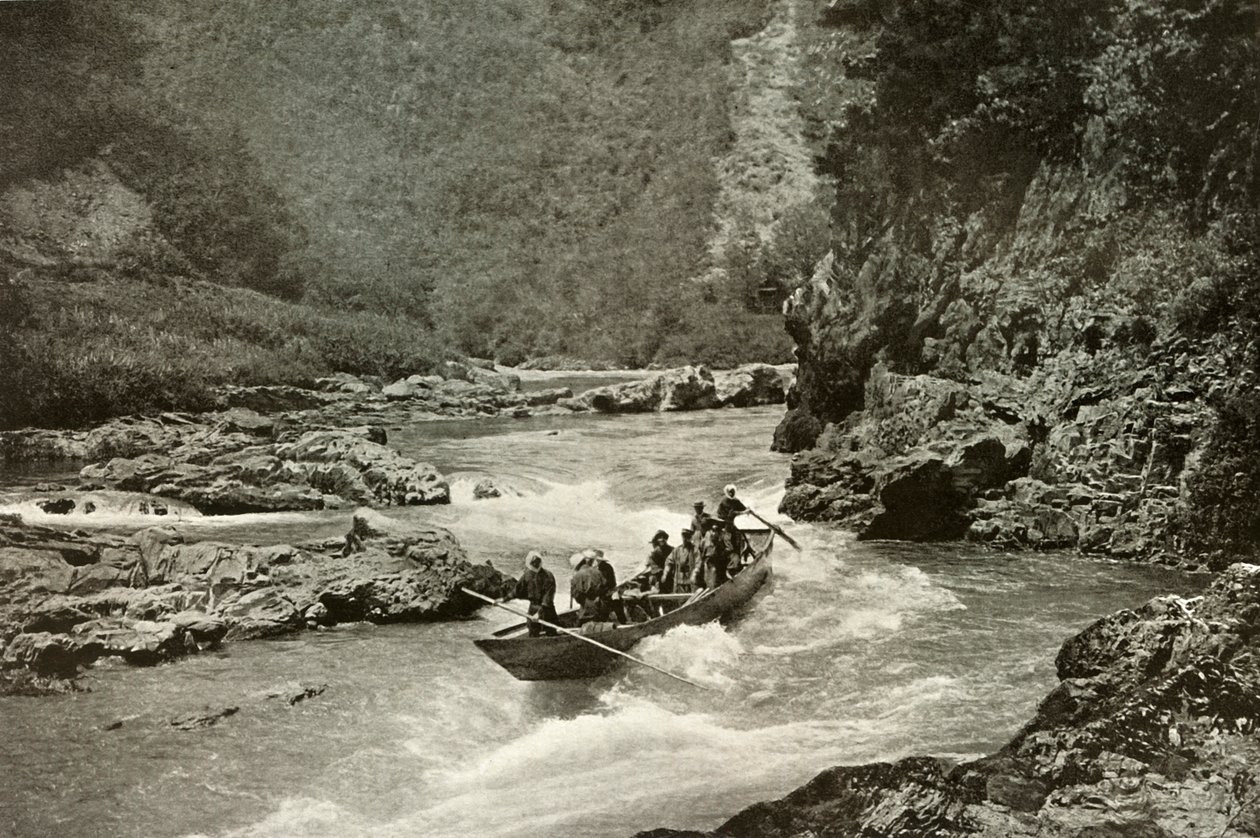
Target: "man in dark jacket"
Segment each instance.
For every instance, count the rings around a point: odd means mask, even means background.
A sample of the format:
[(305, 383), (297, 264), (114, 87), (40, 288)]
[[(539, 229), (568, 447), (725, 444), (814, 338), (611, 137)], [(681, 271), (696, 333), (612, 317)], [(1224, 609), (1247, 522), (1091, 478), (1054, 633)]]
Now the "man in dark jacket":
[(644, 569), (641, 575), (645, 577), (645, 588), (660, 590), (666, 563), (674, 548), (668, 542), (668, 534), (662, 530), (656, 532), (649, 543), (653, 546)]
[[(554, 603), (556, 588), (556, 581), (554, 575), (542, 566), (542, 555), (536, 551), (531, 551), (526, 558), (526, 569), (517, 584), (514, 594), (515, 598), (529, 600), (528, 612), (531, 618), (540, 618), (554, 624), (557, 618)], [(553, 629), (542, 625), (534, 619), (530, 619), (528, 623), (529, 636), (552, 635), (558, 633)]]
[(578, 620), (579, 626), (593, 621), (600, 622), (607, 620), (609, 612), (609, 599), (613, 589), (609, 584), (606, 576), (600, 569), (596, 559), (583, 557), (580, 562), (570, 582), (570, 591), (573, 598), (579, 605)]
[(745, 504), (736, 497), (736, 485), (728, 484), (724, 489), (724, 496), (718, 507), (718, 513), (717, 517), (723, 521), (731, 557), (737, 560), (744, 552), (745, 540), (735, 523), (736, 516), (749, 512)]
[(583, 558), (595, 566), (604, 577), (608, 593), (605, 598), (611, 614), (615, 615), (619, 622), (626, 623), (627, 619), (623, 603), (617, 591), (618, 582), (615, 570), (611, 564), (606, 559), (602, 550), (590, 548), (582, 552)]

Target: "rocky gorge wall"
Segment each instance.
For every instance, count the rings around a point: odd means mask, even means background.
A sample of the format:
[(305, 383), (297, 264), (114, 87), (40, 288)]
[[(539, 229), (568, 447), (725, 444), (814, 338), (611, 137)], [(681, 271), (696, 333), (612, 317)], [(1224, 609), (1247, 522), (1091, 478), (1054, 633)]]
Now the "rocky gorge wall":
[[(1220, 405), (1256, 394), (1257, 330), (1239, 311), (1255, 279), (1254, 218), (1217, 205), (1215, 217), (1198, 216), (1184, 203), (1135, 184), (1113, 120), (1099, 114), (1083, 119), (1075, 153), (1035, 158), (1032, 148), (983, 172), (957, 166), (897, 173), (870, 200), (859, 203), (860, 190), (841, 179), (833, 222), (833, 249), (784, 304), (788, 330), (795, 341), (800, 370), (773, 447), (796, 453), (782, 510), (796, 519), (838, 521), (868, 537), (926, 539), (964, 537), (1006, 545), (1079, 548), (1085, 552), (1197, 565), (1182, 536), (1196, 472)], [(849, 164), (858, 150), (831, 153)]]

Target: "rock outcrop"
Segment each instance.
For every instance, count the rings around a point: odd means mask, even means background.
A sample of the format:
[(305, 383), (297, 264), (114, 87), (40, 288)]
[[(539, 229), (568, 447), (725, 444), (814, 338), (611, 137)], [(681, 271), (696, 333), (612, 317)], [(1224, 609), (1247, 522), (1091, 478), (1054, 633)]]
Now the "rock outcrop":
[(85, 467), (80, 475), (85, 484), (117, 490), (148, 493), (184, 501), (205, 514), (222, 514), (334, 508), (349, 504), (414, 505), (449, 502), (449, 484), (431, 465), (415, 462), (374, 441), (347, 431), (310, 431), (287, 443), (252, 445), (218, 456), (189, 442), (169, 455), (147, 454), (134, 458), (118, 458)]
[[(1230, 363), (1210, 347), (1191, 357), (1185, 341), (1155, 342), (1150, 367), (1126, 372), (1128, 363), (1100, 353), (1065, 352), (1023, 378), (990, 373), (968, 381), (896, 374), (880, 363), (869, 370), (861, 402), (865, 407), (821, 432), (814, 447), (794, 455), (782, 510), (798, 519), (831, 520), (856, 529), (863, 537), (912, 539), (965, 538), (1004, 547), (1075, 548), (1091, 553), (1195, 565), (1197, 559), (1179, 542), (1175, 522), (1186, 506), (1196, 450), (1204, 444), (1213, 419), (1209, 401), (1192, 394), (1216, 392), (1230, 385)], [(1106, 385), (1082, 387), (1080, 381), (1106, 381)]]
[(957, 766), (923, 756), (869, 765), (831, 768), (785, 798), (748, 807), (711, 833), (654, 830), (639, 837), (758, 836), (788, 838), (822, 835), (900, 836), (904, 838), (1006, 838), (1014, 836), (1219, 836), (1233, 838), (1260, 833), (1260, 801), (1253, 774), (1257, 752), (1253, 735), (1260, 712), (1260, 674), (1255, 619), (1260, 610), (1260, 566), (1236, 563), (1218, 577), (1201, 598), (1158, 597), (1140, 608), (1102, 618), (1065, 643), (1056, 661), (1060, 683), (1041, 703), (1034, 718), (1000, 752)]
[(703, 366), (690, 366), (660, 371), (641, 380), (591, 389), (571, 398), (561, 399), (557, 404), (578, 411), (588, 410), (604, 413), (632, 413), (706, 409), (721, 407), (743, 407), (783, 403), (792, 376), (791, 367), (777, 367), (765, 364), (750, 364), (733, 369), (714, 372)]
[(156, 663), (218, 645), (224, 640), (264, 637), (345, 621), (412, 622), (462, 617), (481, 605), (458, 591), (461, 585), (497, 598), (511, 592), (513, 581), (488, 565), (472, 565), (448, 530), (402, 524), (364, 507), (354, 514), (347, 537), (326, 543), (261, 547), (210, 542), (186, 543), (174, 528), (149, 528), (127, 538), (102, 534), (92, 536), (11, 522), (0, 523), (0, 657), (1, 683), (11, 682), (17, 669), (52, 678), (68, 678), (100, 657), (116, 657), (138, 666)]

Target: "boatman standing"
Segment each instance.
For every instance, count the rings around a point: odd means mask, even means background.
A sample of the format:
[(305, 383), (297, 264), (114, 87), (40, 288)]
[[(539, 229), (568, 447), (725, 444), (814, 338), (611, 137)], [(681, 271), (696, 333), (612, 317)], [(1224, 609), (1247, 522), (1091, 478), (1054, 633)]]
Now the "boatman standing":
[(718, 507), (718, 518), (722, 520), (729, 551), (729, 556), (738, 563), (745, 550), (745, 539), (736, 525), (735, 520), (738, 515), (749, 512), (747, 506), (735, 496), (737, 490), (735, 484), (728, 484), (724, 489), (724, 496)]
[(718, 505), (717, 516), (729, 527), (733, 527), (736, 516), (746, 513), (748, 509), (744, 503), (736, 497), (737, 487), (733, 484), (728, 484), (724, 489), (724, 496)]
[(728, 549), (722, 521), (710, 516), (705, 519), (705, 527), (699, 549), (703, 579), (703, 587), (712, 589), (723, 583), (728, 577), (727, 569), (729, 558)]
[(681, 531), (681, 543), (675, 547), (667, 559), (662, 586), (662, 591), (676, 593), (688, 593), (692, 591), (695, 577), (699, 568), (699, 549), (693, 542), (693, 529), (688, 527)]
[(554, 605), (556, 582), (554, 574), (542, 567), (542, 555), (536, 551), (530, 551), (526, 558), (526, 569), (518, 581), (514, 594), (515, 598), (529, 600), (529, 613), (528, 630), (529, 636), (556, 635), (556, 630), (542, 625), (534, 618), (540, 618), (549, 622), (555, 623), (557, 616)]

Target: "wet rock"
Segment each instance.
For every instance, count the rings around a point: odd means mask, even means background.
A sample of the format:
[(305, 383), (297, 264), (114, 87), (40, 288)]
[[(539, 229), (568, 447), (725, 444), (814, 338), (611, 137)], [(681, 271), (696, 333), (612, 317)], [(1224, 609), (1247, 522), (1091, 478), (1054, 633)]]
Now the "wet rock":
[(284, 697), (286, 702), (289, 706), (293, 706), (304, 701), (320, 696), (327, 690), (329, 684), (320, 684), (303, 686), (288, 692)]
[(3, 656), (0, 660), (5, 668), (25, 667), (38, 675), (71, 678), (77, 674), (79, 666), (95, 660), (95, 655), (64, 635), (45, 632), (21, 633), (11, 639), (5, 647)]
[[(606, 413), (635, 413), (701, 409), (714, 407), (718, 405), (713, 375), (706, 367), (690, 366), (663, 371), (639, 381), (591, 389), (572, 400), (571, 406)], [(563, 404), (570, 404), (570, 400), (563, 400)]]
[[(463, 585), (494, 597), (510, 594), (515, 582), (488, 565), (471, 565), (453, 536), (446, 530), (398, 522), (364, 507), (355, 514), (345, 539), (300, 546), (280, 545), (260, 547), (210, 542), (186, 543), (172, 527), (151, 527), (128, 539), (102, 534), (91, 536), (17, 524), (0, 524), (0, 637), (11, 641), (3, 645), (2, 670), (29, 670), (42, 676), (65, 678), (101, 657), (118, 657), (136, 665), (148, 665), (217, 646), (224, 640), (266, 637), (353, 619), (386, 622), (430, 620), (467, 616), (481, 605), (458, 591)], [(91, 563), (74, 565), (66, 555), (91, 556)]]
[(765, 364), (747, 364), (734, 369), (713, 372), (716, 405), (720, 407), (744, 407), (783, 403), (786, 397), (786, 384), (781, 369)]
[(61, 497), (54, 499), (36, 501), (36, 506), (42, 511), (47, 514), (54, 515), (65, 515), (75, 510), (76, 506), (75, 499), (68, 497)]
[(96, 658), (107, 656), (121, 657), (129, 664), (146, 666), (177, 658), (196, 650), (196, 646), (183, 628), (173, 623), (121, 618), (102, 618), (75, 625), (68, 634), (83, 654)]
[(243, 593), (233, 591), (225, 595), (215, 607), (214, 616), (230, 625), (226, 635), (228, 640), (256, 639), (283, 635), (300, 628), (304, 623), (302, 615), (295, 603), (281, 590), (270, 586)]
[(490, 478), (486, 478), (478, 481), (473, 490), (473, 499), (491, 499), (501, 497), (502, 493), (496, 484)]
[(147, 455), (131, 459), (118, 458), (83, 468), (81, 479), (118, 490), (152, 493), (186, 502), (205, 514), (314, 510), (351, 503), (402, 505), (449, 502), (449, 489), (444, 479), (432, 466), (410, 460), (368, 437), (381, 433), (366, 427), (362, 434), (338, 430), (308, 432), (287, 443), (274, 446), (256, 445), (218, 455), (202, 464), (179, 462), (169, 456)]
[(361, 492), (341, 496), (356, 502), (373, 502), (385, 505), (409, 505), (450, 503), (449, 485), (433, 466), (413, 461), (384, 446), (356, 436), (336, 431), (317, 431), (305, 434), (295, 442), (278, 446), (275, 453), (280, 459), (298, 463), (306, 467), (308, 475), (321, 473), (319, 464), (337, 464), (357, 470), (363, 488)]
[(395, 400), (400, 400), (430, 397), (433, 393), (432, 387), (427, 383), (412, 382), (406, 379), (401, 379), (382, 388), (381, 394), (388, 399)]

